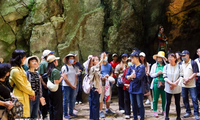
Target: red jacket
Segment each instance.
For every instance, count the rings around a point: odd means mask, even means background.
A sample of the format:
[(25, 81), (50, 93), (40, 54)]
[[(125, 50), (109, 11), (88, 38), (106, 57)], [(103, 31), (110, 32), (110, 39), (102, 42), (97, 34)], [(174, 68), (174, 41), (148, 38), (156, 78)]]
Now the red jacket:
[[(129, 68), (126, 68), (124, 71), (122, 78), (124, 84), (130, 84), (130, 80), (127, 80), (125, 77), (127, 72)], [(128, 90), (124, 85), (123, 90), (129, 91)]]

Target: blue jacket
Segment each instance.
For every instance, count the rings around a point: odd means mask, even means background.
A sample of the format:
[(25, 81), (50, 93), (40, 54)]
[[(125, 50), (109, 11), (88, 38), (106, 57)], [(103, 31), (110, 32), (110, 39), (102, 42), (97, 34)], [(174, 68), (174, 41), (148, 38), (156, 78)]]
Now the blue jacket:
[[(82, 65), (78, 62), (76, 62), (75, 66), (76, 66), (81, 70), (83, 71), (83, 69)], [(83, 74), (77, 76), (77, 77), (79, 81), (82, 81), (82, 75)]]
[(127, 80), (127, 76), (131, 75), (133, 71), (134, 69), (135, 71), (136, 75), (136, 79), (135, 77), (132, 81), (131, 79), (129, 90), (129, 93), (134, 94), (144, 94), (145, 90), (144, 84), (143, 80), (145, 75), (145, 66), (141, 64), (142, 65), (140, 65), (135, 68), (135, 65), (130, 66), (125, 77)]

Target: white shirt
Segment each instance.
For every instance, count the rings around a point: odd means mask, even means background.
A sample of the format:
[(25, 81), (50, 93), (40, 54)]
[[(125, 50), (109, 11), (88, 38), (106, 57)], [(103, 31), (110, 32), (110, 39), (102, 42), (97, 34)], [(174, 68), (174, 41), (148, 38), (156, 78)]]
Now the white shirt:
[(172, 90), (170, 88), (170, 84), (166, 82), (168, 81), (168, 80), (172, 82), (173, 83), (180, 79), (181, 78), (180, 73), (181, 75), (181, 70), (179, 69), (181, 69), (179, 65), (177, 64), (174, 66), (169, 65), (171, 64), (167, 64), (166, 66), (165, 64), (163, 71), (163, 75), (165, 82), (165, 88), (164, 90), (168, 93), (172, 94), (176, 94), (181, 93), (182, 89), (182, 87), (178, 85)]
[[(64, 64), (61, 70), (62, 72), (63, 73), (67, 75), (67, 78), (72, 85), (75, 85), (75, 81), (76, 69), (71, 65), (70, 67), (68, 64), (68, 72), (65, 65)], [(62, 84), (64, 86), (69, 86), (63, 79)]]
[(199, 69), (199, 73), (197, 73), (197, 76), (200, 76), (200, 58), (199, 58), (195, 59), (195, 60), (197, 64)]

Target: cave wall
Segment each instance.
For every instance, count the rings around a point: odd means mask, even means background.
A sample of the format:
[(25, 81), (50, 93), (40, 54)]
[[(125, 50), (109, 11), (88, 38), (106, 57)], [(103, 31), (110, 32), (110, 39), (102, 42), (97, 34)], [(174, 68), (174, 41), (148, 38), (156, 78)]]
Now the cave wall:
[(199, 20), (200, 16), (200, 0), (159, 0), (161, 1), (153, 0), (0, 0), (0, 50), (1, 52), (0, 57), (3, 57), (7, 63), (14, 49), (23, 49), (27, 51), (29, 55), (36, 55), (41, 56), (44, 49), (55, 50), (57, 56), (63, 57), (70, 52), (79, 54), (80, 62), (86, 61), (88, 54), (99, 55), (104, 50), (114, 53), (115, 52), (119, 54), (125, 53), (130, 53), (133, 47), (137, 47), (147, 53), (149, 61), (153, 60), (151, 56), (157, 52), (158, 43), (157, 34), (159, 25), (163, 25), (165, 29), (165, 33), (169, 39), (169, 46), (172, 50), (172, 52), (179, 50), (188, 49), (194, 57), (196, 49), (200, 46), (200, 24)]

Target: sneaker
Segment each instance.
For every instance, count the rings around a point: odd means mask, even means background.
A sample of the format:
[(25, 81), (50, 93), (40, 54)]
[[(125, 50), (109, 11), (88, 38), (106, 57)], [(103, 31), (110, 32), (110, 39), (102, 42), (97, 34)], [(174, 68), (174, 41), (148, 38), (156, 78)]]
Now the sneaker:
[(163, 115), (165, 116), (165, 111), (163, 111), (162, 114)]
[(73, 109), (73, 114), (77, 114), (79, 112), (77, 110)]
[(103, 111), (100, 111), (99, 115), (101, 118), (105, 118), (105, 115)]
[(110, 115), (116, 114), (114, 113), (109, 109), (105, 111), (105, 114)]
[(182, 117), (186, 118), (192, 116), (192, 114), (191, 113), (187, 113)]
[(195, 117), (195, 120), (199, 120), (199, 116), (197, 115), (193, 116)]
[(74, 117), (78, 117), (77, 116), (76, 114), (70, 114), (70, 116)]
[(157, 112), (153, 112), (153, 114), (157, 119), (158, 117), (158, 113)]
[(124, 114), (126, 112), (123, 110), (118, 111), (122, 114)]
[(79, 102), (75, 102), (75, 105), (79, 104), (77, 103)]
[(81, 100), (80, 102), (79, 100), (79, 104), (82, 104)]
[(125, 115), (125, 119), (130, 119), (130, 115)]
[(151, 103), (148, 98), (145, 103), (145, 105), (147, 105)]
[(71, 118), (70, 116), (64, 116), (64, 118), (68, 119), (72, 119)]

